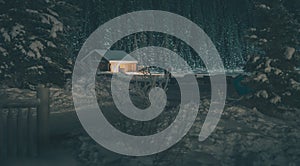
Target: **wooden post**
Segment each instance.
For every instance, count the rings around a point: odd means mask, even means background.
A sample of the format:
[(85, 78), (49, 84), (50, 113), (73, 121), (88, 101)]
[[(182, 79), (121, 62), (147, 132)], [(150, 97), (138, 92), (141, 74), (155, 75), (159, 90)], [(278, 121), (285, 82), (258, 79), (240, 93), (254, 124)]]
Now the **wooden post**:
[(42, 85), (38, 85), (37, 90), (37, 97), (40, 101), (40, 103), (37, 109), (37, 123), (38, 147), (39, 151), (45, 147), (49, 144), (49, 120), (48, 122), (49, 116), (49, 89)]
[(7, 137), (8, 132), (7, 129), (8, 131), (7, 121), (8, 115), (8, 111), (3, 112), (5, 111), (3, 110), (2, 109), (3, 113), (2, 111), (2, 116), (3, 132), (3, 149), (2, 149), (3, 151), (2, 158), (6, 158), (8, 155), (8, 150), (7, 152), (8, 146), (8, 140), (7, 142), (8, 135)]
[(7, 136), (6, 131), (7, 127), (6, 126), (6, 116), (3, 109), (2, 110), (0, 105), (0, 160), (5, 158), (6, 156), (6, 152), (7, 148), (6, 145), (7, 145), (5, 137)]
[(7, 137), (8, 151), (8, 155), (11, 157), (16, 157), (17, 155), (17, 113), (16, 109), (9, 109), (7, 120), (7, 132), (8, 130)]
[(20, 157), (24, 157), (26, 155), (27, 147), (27, 129), (28, 129), (26, 121), (25, 114), (28, 111), (25, 111), (21, 108), (18, 109), (17, 122), (17, 131), (18, 129), (17, 137), (18, 141), (17, 142), (18, 152), (18, 156)]
[(37, 129), (36, 131), (37, 127), (36, 116), (34, 119), (33, 114), (33, 112), (31, 108), (28, 108), (27, 118), (28, 134), (27, 132), (28, 137), (27, 144), (28, 142), (28, 147), (27, 152), (29, 156), (34, 157), (32, 156), (37, 156)]

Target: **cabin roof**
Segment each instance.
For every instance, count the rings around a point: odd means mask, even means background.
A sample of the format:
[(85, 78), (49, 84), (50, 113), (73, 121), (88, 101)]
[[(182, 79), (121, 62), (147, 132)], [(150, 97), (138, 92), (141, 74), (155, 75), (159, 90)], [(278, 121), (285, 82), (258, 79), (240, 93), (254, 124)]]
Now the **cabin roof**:
[(137, 60), (135, 59), (124, 51), (118, 50), (110, 50), (105, 53), (105, 50), (96, 50), (96, 52), (102, 56), (107, 60), (111, 62), (112, 61), (121, 61), (132, 62), (136, 62), (137, 64)]

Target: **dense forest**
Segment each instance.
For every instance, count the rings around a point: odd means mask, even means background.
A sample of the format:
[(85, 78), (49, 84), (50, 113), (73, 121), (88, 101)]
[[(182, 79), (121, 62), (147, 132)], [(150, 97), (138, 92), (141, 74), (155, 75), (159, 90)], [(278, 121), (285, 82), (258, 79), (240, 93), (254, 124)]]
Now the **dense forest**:
[[(1, 57), (0, 79), (8, 82), (8, 85), (19, 87), (26, 87), (40, 83), (51, 83), (62, 86), (66, 79), (70, 77), (72, 66), (83, 43), (94, 30), (111, 19), (126, 13), (142, 10), (160, 10), (172, 12), (188, 18), (200, 26), (209, 36), (217, 48), (222, 58), (225, 67), (230, 70), (242, 69), (247, 60), (248, 56), (263, 51), (257, 47), (249, 40), (245, 37), (249, 34), (249, 29), (255, 27), (261, 20), (255, 16), (255, 6), (256, 2), (252, 0), (231, 0), (227, 1), (217, 0), (208, 1), (204, 0), (190, 0), (186, 1), (180, 0), (173, 1), (167, 0), (161, 2), (156, 0), (132, 0), (128, 1), (108, 0), (70, 1), (66, 0), (62, 1), (51, 0), (25, 1), (11, 1), (1, 0), (1, 13), (0, 17), (1, 27), (0, 45)], [(114, 45), (111, 49), (120, 49), (130, 52), (136, 48), (133, 47), (142, 47), (146, 45), (153, 45), (166, 47), (176, 52), (186, 59), (190, 66), (195, 69), (204, 67), (200, 59), (195, 58), (195, 52), (187, 45), (181, 41), (171, 36), (149, 32), (145, 32), (131, 35), (121, 40)], [(290, 1), (284, 5), (290, 12), (295, 13), (295, 17), (299, 16), (299, 8), (297, 8), (298, 1)]]
[[(62, 85), (66, 78), (70, 78), (70, 74), (72, 70), (72, 66), (81, 47), (86, 38), (98, 27), (111, 19), (126, 13), (142, 10), (160, 10), (172, 12), (188, 18), (200, 26), (209, 36), (217, 48), (227, 69), (234, 70), (243, 68), (248, 56), (261, 50), (253, 45), (246, 37), (250, 28), (254, 27), (259, 21), (255, 16), (255, 3), (251, 0), (232, 0), (228, 1), (216, 0), (208, 1), (204, 0), (192, 1), (194, 0), (185, 1), (181, 0), (175, 1), (166, 0), (161, 2), (154, 0), (151, 1), (147, 0), (143, 1), (135, 0), (128, 1), (108, 0), (92, 0), (84, 2), (80, 1), (61, 1), (51, 0), (45, 1), (41, 0), (37, 1), (14, 1), (1, 1), (1, 34), (0, 38), (1, 62), (0, 78), (8, 81), (10, 85), (20, 87), (26, 87), (40, 83), (50, 83)], [(131, 35), (115, 44), (112, 49), (121, 49), (130, 52), (136, 48), (133, 47), (141, 47), (147, 45), (154, 45), (166, 47), (180, 54), (189, 64), (193, 68), (204, 68), (203, 64), (200, 59), (195, 58), (195, 53), (189, 46), (175, 38), (164, 34), (159, 34), (146, 32)], [(297, 13), (298, 8), (289, 1), (287, 7), (292, 13)]]
[[(254, 49), (251, 45), (245, 38), (246, 30), (253, 25), (254, 21), (252, 17), (253, 12), (252, 8), (253, 4), (248, 0), (239, 1), (237, 0), (231, 0), (230, 3), (219, 0), (207, 1), (203, 0), (199, 1), (147, 1), (134, 0), (130, 1), (93, 0), (85, 2), (79, 1), (41, 1), (1, 1), (1, 44), (1, 72), (0, 76), (3, 80), (7, 80), (11, 86), (26, 87), (40, 83), (52, 83), (58, 85), (62, 85), (65, 79), (70, 77), (72, 66), (76, 58), (78, 52), (86, 38), (99, 26), (113, 18), (126, 13), (142, 10), (162, 10), (172, 12), (183, 16), (193, 21), (205, 30), (216, 46), (222, 58), (227, 69), (240, 69), (245, 63), (245, 57)], [(196, 68), (204, 68), (201, 60), (195, 58), (195, 52), (187, 45), (171, 36), (160, 34), (145, 32), (131, 35), (115, 44), (112, 49), (121, 49), (130, 52), (136, 48), (133, 47), (141, 47), (147, 45), (153, 45), (166, 47), (178, 53), (187, 60), (191, 67)]]

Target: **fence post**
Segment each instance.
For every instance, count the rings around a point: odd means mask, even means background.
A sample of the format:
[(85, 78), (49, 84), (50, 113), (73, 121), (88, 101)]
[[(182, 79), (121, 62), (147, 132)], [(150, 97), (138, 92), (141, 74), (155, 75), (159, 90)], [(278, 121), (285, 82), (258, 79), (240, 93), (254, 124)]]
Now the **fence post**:
[(40, 102), (37, 109), (37, 123), (38, 149), (40, 150), (45, 147), (49, 144), (49, 120), (48, 122), (49, 116), (49, 89), (47, 88), (43, 85), (38, 85), (37, 90), (37, 98), (38, 98)]

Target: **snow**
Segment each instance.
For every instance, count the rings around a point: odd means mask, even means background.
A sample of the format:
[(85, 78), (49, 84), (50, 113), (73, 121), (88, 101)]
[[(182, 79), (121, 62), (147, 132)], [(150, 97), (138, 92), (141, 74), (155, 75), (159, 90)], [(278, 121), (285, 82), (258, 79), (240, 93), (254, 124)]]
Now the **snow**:
[(45, 61), (46, 60), (48, 63), (52, 63), (52, 61), (50, 57), (43, 57)]
[(47, 42), (47, 46), (51, 47), (56, 48), (56, 46), (53, 42), (49, 41)]
[(291, 96), (292, 95), (291, 92), (285, 92), (281, 95), (286, 96)]
[(281, 97), (277, 95), (269, 101), (272, 102), (270, 103), (276, 104), (281, 102)]
[(28, 68), (28, 70), (43, 70), (44, 68), (44, 67), (39, 65), (37, 66), (33, 66)]
[(24, 26), (17, 23), (16, 24), (16, 25), (12, 27), (12, 30), (10, 34), (11, 34), (11, 38), (13, 39), (19, 35), (19, 34), (24, 33), (26, 32), (22, 29), (24, 29)]
[(72, 71), (65, 69), (64, 72), (64, 74), (72, 74)]
[(62, 32), (63, 30), (63, 23), (61, 22), (53, 16), (48, 14), (44, 14), (42, 18), (42, 21), (43, 23), (52, 24), (52, 28), (50, 32), (50, 36), (53, 38), (56, 38), (57, 36), (57, 32)]
[(260, 58), (260, 56), (256, 56), (254, 57), (252, 62), (254, 63), (258, 61)]
[(273, 69), (276, 70), (273, 72), (277, 75), (279, 75), (283, 72), (279, 69), (277, 68)]
[(28, 51), (30, 52), (27, 52), (27, 55), (30, 57), (34, 58), (35, 56), (35, 55), (32, 51)]
[(36, 11), (30, 10), (27, 11), (33, 13), (34, 13), (39, 15), (41, 18), (41, 22), (47, 24), (52, 25), (52, 27), (50, 31), (50, 37), (55, 38), (57, 37), (57, 32), (62, 32), (63, 30), (63, 23), (56, 18), (56, 17), (60, 16), (57, 13), (50, 9), (47, 9), (47, 10), (50, 14), (45, 13), (41, 13), (41, 14)]
[(26, 13), (27, 12), (34, 14), (38, 14), (40, 12), (36, 11), (38, 10), (26, 9)]
[(263, 82), (267, 82), (268, 80), (267, 75), (262, 73), (258, 74), (254, 79), (254, 80), (259, 82), (259, 81)]
[(3, 28), (1, 28), (0, 33), (1, 31), (3, 38), (4, 36), (4, 41), (6, 42), (10, 42), (11, 40), (11, 38), (7, 31)]
[(298, 90), (296, 91), (300, 91), (300, 83), (294, 80), (295, 79), (290, 79), (290, 82), (292, 86), (292, 88)]
[(272, 72), (271, 71), (272, 67), (271, 67), (270, 63), (271, 65), (272, 60), (270, 59), (269, 58), (266, 62), (265, 67), (265, 69), (264, 69), (266, 73)]
[(266, 99), (269, 97), (269, 96), (266, 90), (262, 90), (256, 93), (257, 98), (258, 97), (262, 97)]
[(51, 14), (57, 17), (59, 17), (58, 13), (57, 13), (52, 10), (48, 8), (47, 7), (47, 11)]
[(285, 52), (284, 53), (285, 56), (287, 60), (291, 60), (296, 50), (294, 49), (296, 48), (288, 47), (287, 47)]
[(3, 56), (7, 56), (8, 54), (7, 50), (4, 48), (0, 46), (0, 51)]
[(260, 7), (258, 8), (270, 10), (270, 7), (264, 4), (261, 4), (257, 6)]
[[(149, 160), (147, 166), (154, 165), (158, 157), (171, 164), (161, 164), (164, 165), (172, 165), (177, 166), (186, 165), (244, 165), (248, 162), (254, 165), (296, 165), (299, 161), (299, 147), (297, 143), (300, 137), (299, 125), (294, 125), (292, 119), (284, 121), (279, 119), (273, 118), (261, 113), (254, 108), (246, 108), (238, 105), (226, 107), (217, 127), (211, 135), (203, 142), (199, 142), (197, 138), (207, 114), (210, 102), (206, 99), (202, 99), (199, 114), (196, 119), (194, 125), (186, 136), (181, 140), (180, 145), (171, 148), (163, 154), (158, 154), (154, 156), (149, 156), (141, 158), (127, 158), (123, 156), (118, 156), (112, 159), (116, 164), (119, 161), (125, 161), (131, 165), (140, 165), (145, 159)], [(106, 165), (104, 158), (112, 158), (103, 147), (97, 144), (85, 133), (81, 133), (77, 132), (70, 135), (68, 143), (69, 148), (75, 151), (76, 157), (86, 165)], [(176, 112), (170, 108), (167, 116), (176, 116)], [(159, 127), (165, 126), (166, 121), (157, 121)], [(299, 114), (294, 113), (295, 119), (299, 124)], [(176, 159), (170, 157), (176, 154)], [(149, 129), (143, 126), (142, 130)], [(128, 125), (124, 124), (124, 129)], [(241, 160), (246, 160), (240, 164)], [(129, 126), (132, 127), (140, 127), (138, 126)], [(176, 160), (179, 162), (174, 162)]]
[(46, 24), (50, 24), (49, 18), (45, 17), (46, 16), (41, 16), (41, 22)]
[(14, 50), (18, 49), (19, 50), (24, 54), (26, 54), (26, 51), (23, 46), (24, 45), (18, 44), (13, 45), (16, 47), (12, 49), (14, 49)]
[(67, 63), (70, 65), (73, 65), (73, 63), (72, 59), (68, 59)]
[(258, 38), (257, 35), (252, 35), (251, 34), (250, 39), (257, 39)]
[(266, 39), (260, 39), (259, 41), (263, 43), (267, 43), (269, 41)]
[(39, 41), (37, 40), (35, 41), (34, 42), (29, 45), (31, 46), (29, 46), (31, 50), (35, 52), (36, 56), (36, 58), (40, 58), (41, 56), (40, 50), (41, 51), (46, 47)]

